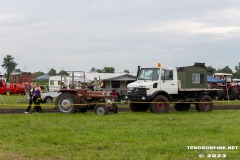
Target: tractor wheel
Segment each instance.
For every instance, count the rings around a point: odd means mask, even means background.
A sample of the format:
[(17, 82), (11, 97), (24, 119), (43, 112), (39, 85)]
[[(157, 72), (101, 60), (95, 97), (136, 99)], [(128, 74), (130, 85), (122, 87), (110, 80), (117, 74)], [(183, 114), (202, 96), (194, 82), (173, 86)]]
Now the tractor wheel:
[(12, 91), (11, 90), (7, 90), (6, 95), (8, 95), (8, 96), (12, 94)]
[(109, 113), (108, 108), (104, 105), (99, 105), (95, 106), (95, 109), (94, 110), (97, 115), (105, 115)]
[(237, 98), (239, 101), (240, 99), (240, 91)]
[(236, 87), (232, 87), (230, 90), (230, 92), (229, 99), (232, 100), (236, 100), (238, 96), (238, 91)]
[(56, 108), (58, 108), (60, 112), (65, 113), (75, 113), (77, 109), (77, 106), (75, 106), (77, 102), (77, 100), (75, 96), (76, 95), (74, 95), (71, 93), (63, 93), (61, 94), (57, 97), (55, 105), (56, 105)]
[(218, 93), (217, 99), (220, 100), (224, 100), (225, 96), (226, 98), (224, 90), (219, 90)]
[(175, 110), (178, 111), (189, 111), (191, 104), (189, 103), (176, 103), (174, 106)]
[(169, 102), (168, 104), (169, 100), (165, 97), (166, 96), (161, 95), (157, 96), (152, 102), (153, 102), (152, 105), (151, 103), (149, 108), (151, 112), (156, 113), (165, 113), (169, 111)]
[(148, 110), (149, 104), (143, 103), (129, 103), (129, 108), (130, 106), (131, 111), (136, 112), (146, 112)]
[(213, 109), (213, 105), (212, 98), (208, 95), (204, 95), (200, 100), (199, 102), (201, 102), (196, 104), (196, 109), (199, 111), (207, 112), (208, 111), (212, 111)]
[(52, 103), (53, 98), (49, 96), (47, 96), (46, 98), (45, 96), (44, 102), (47, 103)]

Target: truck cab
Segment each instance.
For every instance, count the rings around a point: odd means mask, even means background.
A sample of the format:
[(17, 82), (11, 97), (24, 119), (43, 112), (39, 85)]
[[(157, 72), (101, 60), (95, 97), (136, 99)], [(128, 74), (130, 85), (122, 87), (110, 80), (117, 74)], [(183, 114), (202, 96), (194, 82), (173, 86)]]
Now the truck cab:
[(131, 96), (127, 98), (130, 98), (140, 100), (148, 100), (156, 94), (160, 92), (166, 93), (169, 94), (178, 94), (178, 85), (177, 70), (176, 68), (158, 67), (156, 68), (141, 68), (138, 72), (137, 79), (135, 82), (128, 84), (127, 89), (128, 87), (128, 95)]

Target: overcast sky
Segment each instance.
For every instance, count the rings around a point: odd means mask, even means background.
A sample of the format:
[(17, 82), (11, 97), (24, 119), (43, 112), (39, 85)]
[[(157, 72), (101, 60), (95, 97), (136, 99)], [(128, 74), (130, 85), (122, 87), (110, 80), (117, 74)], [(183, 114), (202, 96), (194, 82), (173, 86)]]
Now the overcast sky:
[[(61, 69), (66, 70), (83, 70), (87, 72), (93, 67), (101, 69), (106, 66), (114, 67), (117, 72), (121, 72), (126, 69), (135, 73), (138, 65), (147, 67), (152, 66), (156, 67), (158, 62), (161, 62), (163, 66), (176, 67), (192, 65), (195, 62), (204, 62), (208, 66), (212, 66), (216, 68), (228, 66), (233, 69), (240, 61), (240, 0), (120, 0), (0, 0), (0, 64), (2, 64), (4, 57), (8, 54), (12, 55), (18, 64), (17, 68), (29, 72), (41, 71), (46, 72), (51, 68), (56, 69), (58, 73)], [(5, 70), (0, 66), (0, 72)]]

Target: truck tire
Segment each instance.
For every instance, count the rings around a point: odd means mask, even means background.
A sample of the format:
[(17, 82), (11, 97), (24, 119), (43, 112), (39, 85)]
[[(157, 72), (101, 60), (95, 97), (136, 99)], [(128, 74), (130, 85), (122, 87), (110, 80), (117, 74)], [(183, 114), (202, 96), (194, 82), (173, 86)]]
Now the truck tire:
[(149, 104), (143, 103), (129, 103), (129, 106), (132, 112), (146, 112), (148, 110)]
[(196, 106), (196, 110), (199, 111), (205, 112), (210, 111), (214, 110), (213, 109), (213, 104), (212, 99), (209, 95), (206, 95), (202, 96), (202, 97), (199, 102), (201, 103), (197, 103)]
[(63, 93), (61, 94), (57, 97), (55, 105), (56, 105), (56, 109), (57, 107), (61, 113), (68, 113), (66, 114), (72, 113), (76, 113), (77, 109), (76, 102), (77, 104), (77, 100), (74, 94), (70, 93)]
[(174, 106), (175, 110), (178, 111), (189, 111), (191, 104), (189, 103), (176, 103)]
[(47, 103), (52, 103), (53, 98), (50, 96), (48, 96), (44, 98), (44, 102)]
[(157, 96), (152, 102), (153, 102), (152, 105), (151, 103), (149, 108), (151, 112), (156, 113), (165, 113), (169, 111), (169, 105), (168, 101), (169, 102), (168, 98), (164, 97), (166, 96), (161, 95)]
[(11, 90), (7, 90), (6, 93), (6, 95), (11, 95), (12, 93), (12, 91)]
[(232, 87), (230, 90), (229, 99), (232, 100), (236, 100), (238, 97), (238, 91), (236, 87)]
[(107, 107), (104, 105), (99, 105), (95, 106), (95, 109), (94, 110), (97, 115), (105, 115), (109, 113)]

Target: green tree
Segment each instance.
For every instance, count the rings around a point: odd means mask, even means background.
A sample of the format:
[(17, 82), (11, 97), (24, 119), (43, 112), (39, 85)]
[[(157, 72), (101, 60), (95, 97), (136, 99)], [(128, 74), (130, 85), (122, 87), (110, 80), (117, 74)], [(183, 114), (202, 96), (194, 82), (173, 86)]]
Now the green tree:
[(51, 68), (49, 72), (48, 71), (48, 75), (52, 76), (56, 76), (57, 74), (56, 70), (52, 68)]
[(96, 72), (98, 73), (102, 73), (104, 72), (100, 69), (96, 69)]
[(92, 67), (90, 71), (92, 73), (96, 72), (96, 68), (94, 67)]
[(112, 67), (104, 67), (102, 71), (104, 72), (102, 73), (115, 73), (115, 69)]
[(5, 70), (6, 68), (6, 78), (8, 82), (9, 80), (10, 74), (13, 72), (18, 64), (14, 61), (14, 58), (10, 55), (6, 55), (6, 57), (4, 57), (2, 66)]
[(220, 69), (217, 70), (218, 73), (228, 73), (233, 74), (233, 72), (231, 68), (228, 67), (230, 66), (225, 66), (224, 68)]
[(62, 75), (69, 76), (69, 73), (63, 70), (61, 70), (58, 74), (58, 75)]
[(238, 78), (239, 80), (240, 76), (240, 62), (237, 67), (236, 65), (235, 68), (236, 71), (233, 75), (234, 78)]
[(34, 72), (35, 77), (38, 77), (44, 75), (44, 72), (39, 71), (35, 73)]

